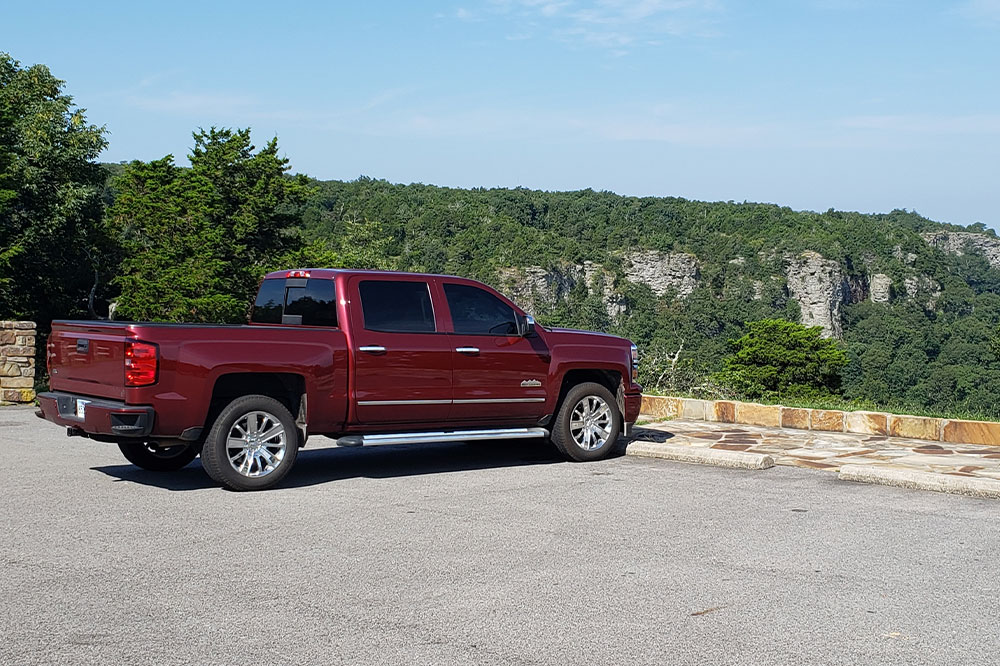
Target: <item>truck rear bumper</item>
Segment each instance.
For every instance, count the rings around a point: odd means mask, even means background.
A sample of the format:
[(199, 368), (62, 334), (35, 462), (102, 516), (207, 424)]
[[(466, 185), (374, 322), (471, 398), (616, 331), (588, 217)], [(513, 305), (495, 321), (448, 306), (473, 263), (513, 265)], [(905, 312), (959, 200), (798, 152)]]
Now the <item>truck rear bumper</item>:
[[(97, 435), (114, 439), (147, 437), (152, 431), (155, 420), (155, 410), (149, 406), (126, 405), (122, 402), (108, 400), (61, 392), (47, 392), (38, 394), (37, 399), (40, 406), (40, 417), (57, 424), (80, 431), (89, 435)], [(83, 403), (82, 418), (79, 407)]]

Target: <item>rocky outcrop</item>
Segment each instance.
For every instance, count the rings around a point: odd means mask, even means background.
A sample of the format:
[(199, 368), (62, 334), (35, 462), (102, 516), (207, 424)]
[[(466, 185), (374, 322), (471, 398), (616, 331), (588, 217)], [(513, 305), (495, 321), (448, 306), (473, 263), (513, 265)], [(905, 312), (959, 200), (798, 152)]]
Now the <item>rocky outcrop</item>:
[(893, 256), (907, 265), (912, 265), (917, 258), (917, 255), (911, 252), (904, 252), (901, 246), (898, 245), (893, 248)]
[[(529, 312), (536, 313), (568, 299), (570, 292), (579, 284), (583, 283), (591, 295), (599, 295), (610, 317), (615, 318), (626, 312), (625, 300), (615, 287), (615, 276), (601, 265), (590, 261), (579, 265), (567, 264), (550, 270), (537, 266), (501, 269), (498, 276), (502, 290)], [(688, 253), (665, 253), (649, 250), (630, 252), (621, 259), (626, 279), (635, 283), (647, 285), (658, 296), (673, 294), (681, 298), (687, 297), (696, 288), (699, 277), (699, 266), (697, 258)]]
[(800, 306), (800, 317), (802, 325), (822, 327), (824, 336), (840, 338), (842, 334), (841, 306), (848, 297), (849, 289), (839, 263), (825, 258), (813, 251), (807, 251), (787, 261), (785, 270), (789, 294)]
[(911, 276), (904, 279), (904, 290), (908, 298), (923, 301), (924, 307), (928, 310), (933, 310), (941, 294), (941, 288), (939, 283), (927, 276), (923, 275)]
[(970, 232), (931, 232), (921, 234), (922, 238), (931, 246), (950, 254), (961, 256), (967, 253), (978, 254), (984, 257), (993, 269), (1000, 269), (1000, 239), (988, 235)]
[(585, 261), (582, 266), (584, 279), (590, 294), (599, 293), (609, 316), (613, 319), (625, 313), (626, 309), (625, 300), (614, 288), (614, 276), (600, 265), (590, 261)]
[(534, 314), (568, 298), (570, 292), (581, 277), (581, 267), (570, 265), (563, 268), (551, 270), (536, 266), (500, 269), (499, 274), (500, 282), (504, 293), (530, 313)]
[(614, 288), (614, 276), (608, 272), (600, 265), (586, 260), (582, 265), (568, 264), (557, 268), (547, 269), (536, 266), (500, 269), (499, 275), (502, 291), (531, 314), (535, 314), (568, 299), (571, 291), (582, 283), (586, 286), (589, 294), (599, 294), (610, 318), (619, 317), (626, 310), (624, 299)]
[(887, 304), (890, 302), (892, 293), (892, 281), (889, 276), (881, 273), (877, 273), (869, 276), (869, 292), (870, 298), (873, 303)]
[(696, 287), (700, 275), (698, 259), (693, 255), (685, 253), (664, 253), (653, 250), (642, 250), (629, 253), (624, 258), (624, 270), (626, 278), (632, 282), (647, 285), (660, 297), (674, 291), (680, 298), (688, 297)]
[(846, 275), (844, 282), (844, 301), (851, 304), (863, 302), (868, 299), (870, 287), (869, 280), (862, 276), (852, 275)]

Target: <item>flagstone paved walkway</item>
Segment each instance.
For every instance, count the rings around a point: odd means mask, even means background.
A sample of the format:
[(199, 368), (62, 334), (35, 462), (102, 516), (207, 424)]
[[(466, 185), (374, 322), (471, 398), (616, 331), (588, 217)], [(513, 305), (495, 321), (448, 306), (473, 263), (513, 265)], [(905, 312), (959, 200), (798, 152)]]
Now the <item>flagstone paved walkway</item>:
[(943, 444), (929, 441), (847, 433), (823, 432), (698, 421), (674, 420), (646, 424), (635, 429), (634, 440), (658, 441), (678, 445), (771, 454), (776, 464), (837, 472), (844, 464), (861, 464), (906, 469), (952, 475), (1000, 480), (1000, 441), (997, 446)]

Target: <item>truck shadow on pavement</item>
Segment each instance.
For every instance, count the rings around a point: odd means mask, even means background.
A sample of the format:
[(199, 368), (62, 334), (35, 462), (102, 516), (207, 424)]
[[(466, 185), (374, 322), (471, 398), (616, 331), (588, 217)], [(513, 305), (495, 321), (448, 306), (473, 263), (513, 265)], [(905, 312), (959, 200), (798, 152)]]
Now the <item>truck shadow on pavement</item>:
[[(364, 448), (306, 447), (300, 451), (294, 467), (289, 474), (275, 489), (306, 487), (355, 478), (386, 479), (400, 477), (523, 466), (546, 465), (565, 462), (550, 444), (534, 439), (461, 443), (381, 446)], [(128, 464), (100, 466), (90, 468), (115, 479), (175, 491), (197, 490), (219, 487), (207, 476), (197, 460), (178, 472), (152, 472)], [(621, 439), (609, 459), (624, 455), (626, 441)]]

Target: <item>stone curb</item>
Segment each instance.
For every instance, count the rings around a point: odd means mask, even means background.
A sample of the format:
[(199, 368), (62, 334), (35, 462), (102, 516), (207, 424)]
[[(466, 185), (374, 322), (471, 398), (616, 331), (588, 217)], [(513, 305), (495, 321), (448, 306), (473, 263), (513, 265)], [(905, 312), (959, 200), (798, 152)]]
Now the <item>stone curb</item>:
[(773, 467), (775, 462), (771, 455), (714, 449), (703, 447), (680, 446), (648, 441), (638, 440), (628, 444), (626, 451), (627, 456), (657, 458), (689, 463), (705, 464), (731, 468), (759, 470)]
[(897, 437), (958, 444), (971, 444), (1000, 447), (1000, 423), (892, 414), (879, 412), (829, 410), (768, 405), (727, 400), (703, 400), (643, 394), (640, 412), (642, 416), (657, 418), (672, 418), (829, 432), (839, 432)]
[(962, 495), (979, 498), (1000, 499), (1000, 481), (989, 479), (950, 475), (922, 471), (883, 467), (871, 465), (845, 465), (840, 468), (839, 480), (876, 484), (903, 488), (923, 490)]

